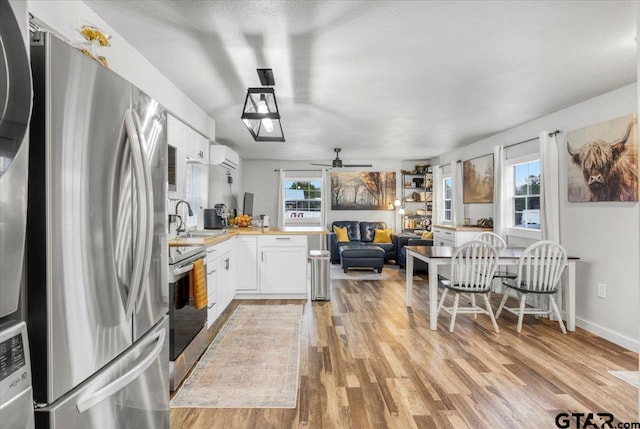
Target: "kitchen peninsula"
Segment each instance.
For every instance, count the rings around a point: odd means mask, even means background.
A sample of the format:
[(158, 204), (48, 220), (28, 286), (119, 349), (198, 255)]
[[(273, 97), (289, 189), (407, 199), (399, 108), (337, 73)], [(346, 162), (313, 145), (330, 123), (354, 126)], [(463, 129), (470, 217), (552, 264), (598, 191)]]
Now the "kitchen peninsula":
[[(195, 268), (195, 263), (176, 268), (170, 264), (169, 270), (185, 276), (190, 269), (193, 279), (205, 277), (207, 306), (195, 309), (193, 305), (174, 308), (170, 313), (172, 332), (181, 332), (188, 342), (181, 353), (176, 352), (170, 365), (171, 377), (170, 390), (175, 390), (204, 350), (213, 339), (209, 330), (219, 319), (234, 298), (247, 299), (308, 299), (307, 277), (308, 236), (328, 235), (326, 228), (314, 227), (261, 228), (257, 227), (235, 228), (225, 230), (192, 230), (179, 237), (169, 240), (169, 264), (186, 256), (186, 263), (198, 258), (203, 260), (201, 268)], [(189, 312), (186, 320), (182, 315), (185, 307)], [(194, 280), (194, 298), (197, 293), (197, 280)], [(177, 302), (178, 295), (170, 297), (170, 302)]]
[[(233, 256), (231, 260), (236, 261), (233, 267), (224, 267), (233, 271), (230, 281), (233, 285), (220, 285), (220, 287), (231, 288), (229, 296), (247, 299), (290, 298), (306, 299), (308, 294), (306, 278), (308, 251), (307, 236), (328, 235), (328, 230), (323, 227), (277, 227), (263, 228), (255, 227), (239, 228), (230, 228), (224, 233), (216, 234), (216, 230), (198, 231), (203, 235), (209, 232), (213, 236), (195, 236), (189, 233), (187, 237), (179, 237), (169, 241), (170, 247), (187, 246), (204, 246), (210, 254), (217, 251), (216, 246), (231, 240)], [(207, 271), (211, 272), (212, 266)]]

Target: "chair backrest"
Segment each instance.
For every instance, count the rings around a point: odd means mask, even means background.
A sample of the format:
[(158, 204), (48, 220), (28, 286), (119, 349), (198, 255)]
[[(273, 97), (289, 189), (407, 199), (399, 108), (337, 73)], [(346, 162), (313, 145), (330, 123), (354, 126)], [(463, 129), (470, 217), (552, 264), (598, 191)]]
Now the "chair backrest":
[(502, 237), (492, 232), (481, 232), (476, 235), (473, 239), (475, 241), (483, 241), (488, 243), (492, 246), (499, 250), (499, 249), (503, 249), (507, 247), (506, 243)]
[(457, 289), (466, 289), (472, 291), (488, 291), (491, 287), (491, 282), (497, 265), (498, 255), (498, 251), (492, 246), (486, 242), (474, 240), (466, 243), (456, 248), (453, 253), (451, 259), (452, 275), (451, 281), (453, 286)]
[(518, 286), (534, 293), (553, 293), (558, 290), (556, 289), (567, 262), (567, 256), (563, 247), (556, 243), (551, 241), (539, 241), (526, 248), (520, 258), (519, 263), (517, 282)]

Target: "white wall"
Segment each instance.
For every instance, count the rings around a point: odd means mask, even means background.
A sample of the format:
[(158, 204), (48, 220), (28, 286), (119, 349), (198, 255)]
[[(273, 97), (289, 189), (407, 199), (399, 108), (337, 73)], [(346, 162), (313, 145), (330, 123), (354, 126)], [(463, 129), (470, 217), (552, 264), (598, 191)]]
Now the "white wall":
[[(558, 136), (560, 171), (560, 195), (561, 243), (570, 254), (581, 258), (577, 271), (577, 325), (631, 350), (637, 350), (639, 345), (640, 305), (640, 272), (638, 263), (640, 256), (640, 212), (638, 203), (569, 203), (567, 193), (567, 172), (568, 154), (566, 150), (566, 136), (570, 131), (638, 111), (638, 94), (636, 84), (632, 84), (527, 123), (441, 156), (441, 163), (453, 162), (491, 153), (495, 145), (508, 145), (536, 137), (540, 131), (560, 129), (563, 133)], [(487, 205), (467, 205), (468, 218), (491, 216), (491, 208), (484, 214)], [(607, 299), (597, 298), (597, 283), (604, 283), (607, 287)]]
[[(274, 170), (283, 169), (322, 169), (309, 163), (318, 161), (285, 161), (263, 160), (244, 160), (242, 168), (242, 192), (251, 192), (255, 193), (254, 206), (254, 216), (261, 214), (269, 215), (272, 225), (277, 225), (278, 203), (278, 192), (279, 182), (278, 173)], [(341, 211), (330, 211), (328, 215), (328, 223), (338, 220), (383, 221), (387, 223), (388, 227), (394, 228), (394, 212), (397, 216), (396, 210), (386, 211), (375, 211), (371, 210), (357, 211)], [(399, 194), (400, 169), (404, 168), (400, 160), (347, 160), (351, 162), (361, 164), (373, 164), (373, 168), (360, 170), (381, 171), (396, 171), (397, 196)], [(336, 169), (335, 171), (358, 171), (355, 169)], [(396, 227), (400, 229), (400, 218), (396, 217)], [(310, 241), (310, 248), (317, 248), (315, 242)]]
[(26, 4), (30, 13), (43, 22), (50, 28), (67, 39), (76, 42), (84, 41), (78, 30), (78, 24), (87, 22), (91, 23), (112, 36), (110, 40), (111, 47), (102, 48), (100, 53), (106, 57), (109, 64), (109, 68), (131, 82), (143, 91), (156, 100), (184, 122), (212, 140), (215, 138), (215, 121), (209, 116), (163, 75), (159, 71), (82, 1), (34, 0), (29, 0), (25, 2), (14, 2)]
[[(219, 166), (209, 166), (209, 207), (213, 208), (215, 204), (222, 203), (226, 205), (230, 212), (234, 209), (242, 210), (242, 199), (243, 197), (241, 172), (243, 167), (243, 161), (240, 161), (239, 166), (237, 170), (227, 170)], [(228, 185), (227, 177), (232, 177), (233, 183)]]

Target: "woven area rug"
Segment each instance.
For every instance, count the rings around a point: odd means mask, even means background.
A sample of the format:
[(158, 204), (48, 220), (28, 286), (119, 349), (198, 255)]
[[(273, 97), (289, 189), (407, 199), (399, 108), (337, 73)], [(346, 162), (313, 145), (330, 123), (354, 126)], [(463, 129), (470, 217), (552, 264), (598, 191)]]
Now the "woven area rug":
[(171, 407), (210, 408), (296, 408), (299, 368), (300, 336), (302, 317), (302, 305), (289, 305), (239, 305), (200, 360), (195, 369), (171, 402)]
[(640, 383), (640, 372), (636, 371), (608, 371), (609, 373), (635, 387), (638, 388)]

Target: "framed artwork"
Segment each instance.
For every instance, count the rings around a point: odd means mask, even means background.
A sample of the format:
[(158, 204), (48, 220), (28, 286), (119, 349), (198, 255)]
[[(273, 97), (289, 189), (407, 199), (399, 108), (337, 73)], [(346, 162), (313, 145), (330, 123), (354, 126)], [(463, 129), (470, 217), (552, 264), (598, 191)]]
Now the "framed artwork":
[(396, 198), (396, 176), (395, 172), (331, 172), (331, 210), (388, 210), (389, 203), (393, 203)]
[(634, 113), (569, 132), (567, 137), (568, 165), (567, 181), (568, 185), (568, 201), (573, 202), (628, 201), (638, 201), (638, 165), (637, 114)]
[(469, 160), (463, 162), (463, 203), (467, 204), (472, 203), (493, 203), (494, 167), (493, 154), (484, 156)]

